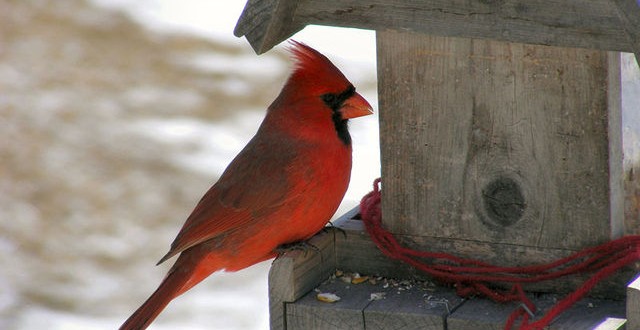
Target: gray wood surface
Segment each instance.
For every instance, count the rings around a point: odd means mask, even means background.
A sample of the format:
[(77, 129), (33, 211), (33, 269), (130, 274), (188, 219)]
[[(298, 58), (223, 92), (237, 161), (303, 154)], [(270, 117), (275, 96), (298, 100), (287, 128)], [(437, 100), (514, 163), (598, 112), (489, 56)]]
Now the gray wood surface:
[[(508, 317), (520, 305), (516, 303), (498, 304), (486, 299), (472, 299), (467, 301), (446, 319), (449, 329), (464, 330), (489, 329), (502, 330)], [(584, 299), (559, 316), (547, 329), (554, 330), (592, 330), (606, 322), (608, 318), (625, 318), (624, 301)], [(538, 319), (563, 296), (550, 294), (530, 298), (539, 310), (535, 315), (534, 320)], [(618, 320), (602, 326), (603, 329), (620, 329), (622, 321)]]
[(470, 299), (452, 313), (447, 320), (448, 329), (465, 330), (476, 330), (480, 329), (487, 330), (503, 330), (506, 321), (513, 310), (517, 308), (518, 304), (514, 303), (502, 304), (497, 304), (491, 301), (484, 299)]
[(386, 292), (384, 299), (371, 302), (364, 312), (367, 330), (392, 330), (396, 329), (409, 330), (434, 330), (445, 329), (446, 320), (450, 312), (462, 304), (464, 300), (456, 296), (452, 288), (434, 287), (423, 289), (414, 287), (404, 290), (392, 287), (388, 289), (384, 289), (372, 288), (371, 291)]
[(321, 251), (294, 251), (288, 252), (275, 259), (270, 269), (268, 280), (269, 288), (270, 330), (286, 329), (284, 303), (295, 301), (311, 290), (335, 271), (334, 232), (319, 233), (308, 242), (316, 247)]
[(303, 28), (304, 26), (293, 22), (294, 15), (298, 2), (290, 0), (248, 0), (234, 30), (234, 35), (238, 37), (245, 36), (252, 47), (257, 54), (263, 53)]
[(630, 51), (635, 53), (636, 62), (640, 65), (640, 3), (636, 0), (609, 0), (613, 3), (613, 7), (618, 15), (632, 49)]
[[(454, 294), (452, 289), (420, 285), (403, 286), (386, 285), (382, 281), (375, 284), (367, 282), (359, 284), (344, 283), (340, 278), (335, 278), (320, 285), (316, 290), (312, 291), (294, 303), (286, 304), (287, 330), (304, 329), (354, 329), (383, 330), (404, 329), (439, 330), (444, 329), (446, 318), (449, 312), (461, 304), (462, 300)], [(342, 299), (334, 303), (327, 303), (321, 302), (316, 299), (317, 292), (332, 292)], [(382, 300), (371, 300), (371, 293), (384, 294)]]
[[(385, 225), (394, 233), (427, 237), (511, 244), (523, 247), (522, 260), (528, 260), (526, 247), (578, 250), (619, 237), (623, 232), (621, 131), (620, 126), (620, 77), (619, 54), (594, 50), (541, 46), (472, 39), (437, 37), (403, 32), (381, 31), (377, 33), (382, 174), (384, 191), (382, 207)], [(486, 256), (497, 261), (503, 260), (499, 250)], [(462, 244), (453, 251), (466, 252)]]
[(286, 305), (287, 324), (287, 330), (326, 329), (355, 329), (365, 329), (363, 311), (369, 303), (369, 293), (363, 285), (353, 286), (337, 281), (320, 286), (319, 291), (323, 293), (333, 293), (337, 295), (342, 299), (334, 303), (327, 303), (318, 301), (316, 297), (318, 292), (312, 291), (294, 303), (290, 303)]
[[(551, 330), (592, 330), (596, 329), (607, 330), (611, 330), (624, 329), (625, 307), (625, 300), (601, 300), (588, 298), (580, 301), (571, 308), (559, 316), (551, 325)], [(553, 295), (559, 299), (564, 298), (562, 296)], [(542, 316), (543, 311), (537, 314)], [(634, 329), (628, 327), (626, 329)]]
[[(561, 249), (526, 247), (509, 244), (491, 243), (468, 240), (434, 238), (411, 235), (401, 235), (395, 234), (396, 238), (405, 246), (419, 250), (451, 253), (455, 255), (462, 255), (481, 260), (494, 261), (495, 265), (512, 266), (519, 266), (535, 264), (546, 262), (567, 256), (571, 251)], [(395, 278), (418, 279), (430, 279), (425, 274), (405, 264), (387, 257), (380, 252), (364, 229), (363, 221), (343, 218), (335, 224), (346, 231), (346, 238), (342, 235), (336, 235), (336, 266), (345, 271), (365, 273)], [(637, 271), (631, 268), (626, 268), (596, 286), (589, 294), (594, 297), (618, 299), (625, 299), (626, 285), (633, 277)], [(566, 293), (574, 290), (588, 279), (593, 274), (583, 274), (570, 276), (550, 281), (535, 283), (523, 284), (525, 290), (533, 292), (551, 292)]]
[(388, 1), (319, 1), (308, 0), (300, 2), (294, 21), (309, 24), (349, 26), (379, 30), (390, 29), (419, 32), (435, 35), (490, 39), (538, 44), (629, 51), (630, 47), (615, 12), (607, 0), (588, 1), (572, 0), (532, 0), (474, 1), (460, 0), (438, 1), (406, 1), (402, 0)]
[[(491, 39), (514, 42), (623, 51), (633, 52), (633, 47), (626, 35), (615, 7), (611, 1), (626, 2), (625, 8), (631, 5), (634, 0), (504, 0), (498, 1), (470, 0), (442, 0), (426, 1), (384, 0), (326, 0), (322, 1), (312, 0), (250, 0), (234, 32), (238, 36), (245, 35), (256, 51), (261, 54), (308, 24), (363, 28), (381, 31), (389, 29), (420, 32), (433, 35)], [(640, 33), (640, 25), (626, 24), (632, 36)], [(638, 19), (637, 13), (629, 12), (632, 23)]]

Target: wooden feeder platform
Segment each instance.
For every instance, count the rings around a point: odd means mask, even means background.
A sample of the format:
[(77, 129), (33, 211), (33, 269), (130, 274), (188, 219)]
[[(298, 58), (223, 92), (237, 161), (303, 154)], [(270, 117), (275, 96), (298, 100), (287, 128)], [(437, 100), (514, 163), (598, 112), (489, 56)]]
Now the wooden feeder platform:
[[(438, 285), (406, 265), (391, 261), (379, 251), (366, 232), (355, 208), (334, 222), (336, 229), (316, 235), (309, 241), (320, 251), (291, 251), (274, 260), (269, 276), (270, 320), (271, 329), (380, 329), (464, 330), (491, 329), (502, 330), (508, 317), (520, 305), (516, 303), (499, 304), (484, 298), (463, 299), (456, 295), (454, 288)], [(559, 330), (591, 330), (636, 329), (640, 316), (637, 312), (640, 307), (640, 277), (627, 288), (627, 299), (584, 298), (555, 320), (548, 329)], [(538, 309), (533, 319), (542, 315), (565, 295), (556, 293), (528, 293), (529, 297)], [(344, 278), (355, 273), (372, 279), (358, 284), (345, 282)], [(317, 300), (318, 293), (333, 293), (341, 299), (332, 303)], [(613, 289), (605, 284), (598, 288), (601, 293)], [(336, 272), (344, 274), (336, 277)]]

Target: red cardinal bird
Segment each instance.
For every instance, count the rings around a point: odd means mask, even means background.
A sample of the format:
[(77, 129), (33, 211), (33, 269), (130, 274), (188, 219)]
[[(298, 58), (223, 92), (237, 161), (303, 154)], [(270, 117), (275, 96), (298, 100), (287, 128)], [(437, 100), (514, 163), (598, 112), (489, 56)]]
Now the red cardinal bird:
[(324, 56), (307, 45), (292, 40), (291, 52), (296, 62), (295, 67), (279, 95), (270, 106), (257, 133), (229, 165), (220, 178), (205, 194), (186, 221), (167, 253), (158, 264), (178, 254), (177, 260), (157, 289), (119, 329), (124, 330), (146, 328), (172, 299), (188, 290), (214, 272), (221, 270), (236, 271), (276, 256), (278, 247), (308, 239), (324, 227), (339, 205), (346, 191), (350, 179), (352, 147), (347, 125), (348, 119), (371, 114), (373, 109), (338, 69)]

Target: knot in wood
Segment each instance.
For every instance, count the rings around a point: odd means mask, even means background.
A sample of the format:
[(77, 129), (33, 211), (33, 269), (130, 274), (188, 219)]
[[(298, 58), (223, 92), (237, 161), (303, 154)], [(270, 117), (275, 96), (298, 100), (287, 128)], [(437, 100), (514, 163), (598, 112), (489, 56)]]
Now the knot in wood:
[(526, 204), (519, 184), (510, 178), (504, 177), (499, 177), (487, 184), (482, 191), (482, 198), (486, 214), (495, 223), (502, 226), (509, 226), (517, 222), (522, 216), (526, 208)]

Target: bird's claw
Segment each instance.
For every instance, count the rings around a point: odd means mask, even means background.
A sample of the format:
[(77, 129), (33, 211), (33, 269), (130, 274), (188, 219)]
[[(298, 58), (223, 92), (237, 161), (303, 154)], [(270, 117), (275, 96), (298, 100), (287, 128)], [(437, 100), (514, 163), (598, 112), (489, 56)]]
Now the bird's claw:
[(328, 222), (326, 226), (321, 229), (321, 231), (326, 233), (330, 231), (328, 230), (333, 230), (338, 231), (342, 233), (345, 239), (347, 238), (347, 234), (345, 230), (339, 227), (336, 227), (332, 222)]
[(314, 245), (309, 243), (306, 241), (299, 241), (297, 242), (283, 244), (279, 246), (274, 251), (280, 255), (281, 255), (287, 252), (294, 251), (303, 251), (305, 256), (310, 249), (320, 254), (320, 249)]

